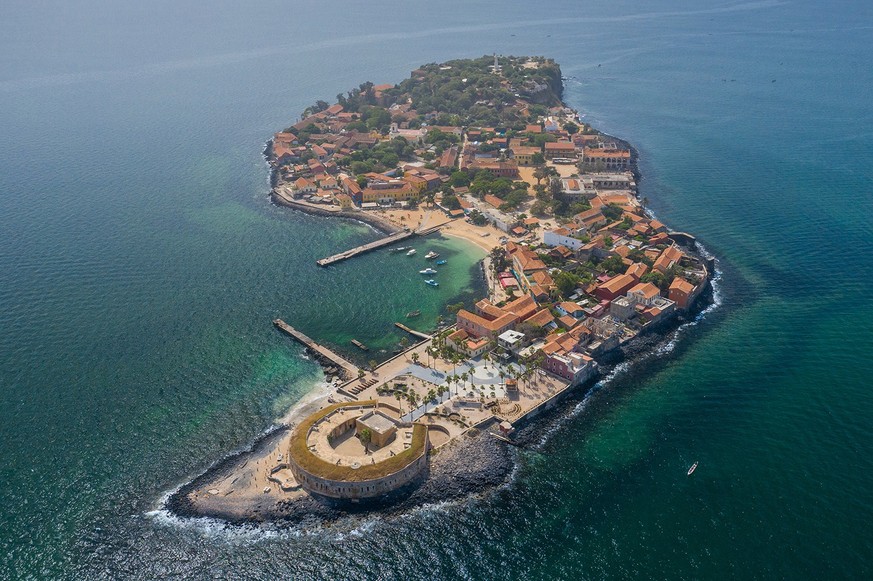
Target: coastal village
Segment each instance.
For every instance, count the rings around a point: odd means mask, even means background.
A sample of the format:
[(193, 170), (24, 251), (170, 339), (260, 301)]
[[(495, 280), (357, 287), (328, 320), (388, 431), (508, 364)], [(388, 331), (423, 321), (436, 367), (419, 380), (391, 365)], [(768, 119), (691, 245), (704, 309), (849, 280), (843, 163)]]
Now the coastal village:
[[(427, 334), (409, 329), (418, 341), (381, 364), (366, 369), (357, 367), (278, 320), (276, 325), (310, 348), (340, 378), (328, 404), (305, 418), (279, 442), (263, 466), (249, 475), (249, 493), (287, 501), (298, 495), (356, 501), (379, 498), (420, 480), (434, 451), (456, 439), (482, 432), (511, 443), (513, 431), (598, 375), (600, 364), (640, 335), (666, 326), (692, 307), (707, 285), (713, 268), (694, 252), (694, 238), (672, 231), (648, 214), (637, 194), (634, 152), (627, 143), (594, 130), (561, 101), (563, 85), (558, 64), (545, 58), (485, 57), (423, 66), (398, 85), (365, 83), (330, 104), (321, 101), (306, 110), (301, 120), (275, 135), (265, 151), (272, 169), (273, 201), (305, 211), (369, 221), (394, 236), (363, 250), (388, 253), (415, 252), (399, 245), (405, 237), (437, 232), (467, 239), (489, 253), (483, 264), (490, 295), (455, 312), (451, 324)], [(229, 479), (193, 493), (207, 505), (225, 495)], [(429, 252), (422, 284), (437, 284), (439, 256)]]

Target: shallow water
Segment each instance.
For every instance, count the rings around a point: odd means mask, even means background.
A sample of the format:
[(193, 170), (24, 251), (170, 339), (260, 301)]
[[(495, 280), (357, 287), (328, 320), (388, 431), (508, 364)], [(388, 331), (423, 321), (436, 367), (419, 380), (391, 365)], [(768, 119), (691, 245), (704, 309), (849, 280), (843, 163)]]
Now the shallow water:
[[(5, 3), (0, 12), (0, 120), (0, 425), (0, 570), (3, 577), (425, 577), (869, 577), (873, 552), (866, 530), (871, 514), (869, 349), (873, 346), (871, 160), (870, 50), (873, 13), (858, 2), (702, 2), (689, 9), (677, 0), (592, 2), (548, 5), (438, 2), (399, 11), (392, 4), (265, 3), (254, 6), (159, 2), (141, 6)], [(385, 350), (400, 338), (391, 323), (417, 307), (424, 312), (414, 325), (433, 325), (443, 302), (477, 294), (474, 258), (459, 241), (424, 242), (449, 258), (455, 285), (426, 288), (404, 258), (377, 253), (322, 271), (313, 260), (376, 236), (365, 225), (331, 222), (269, 205), (262, 143), (310, 103), (364, 82), (399, 81), (420, 63), (493, 53), (552, 55), (568, 77), (565, 98), (599, 128), (632, 141), (641, 151), (642, 189), (660, 220), (694, 234), (722, 261), (722, 307), (681, 332), (675, 347), (623, 372), (572, 410), (535, 449), (522, 452), (513, 483), (483, 498), (423, 508), (401, 518), (351, 518), (338, 524), (263, 531), (173, 519), (154, 512), (162, 495), (230, 451), (244, 447), (322, 379), (317, 367), (269, 324), (277, 316), (356, 358), (351, 337)]]

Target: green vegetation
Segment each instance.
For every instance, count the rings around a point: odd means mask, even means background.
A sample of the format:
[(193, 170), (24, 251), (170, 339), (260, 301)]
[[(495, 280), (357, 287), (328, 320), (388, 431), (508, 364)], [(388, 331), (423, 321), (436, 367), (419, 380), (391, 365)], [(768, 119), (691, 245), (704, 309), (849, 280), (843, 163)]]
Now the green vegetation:
[[(520, 98), (550, 106), (559, 105), (562, 88), (560, 67), (550, 59), (537, 59), (539, 68), (523, 68), (526, 59), (511, 57), (500, 57), (502, 75), (494, 75), (490, 68), (493, 63), (493, 57), (485, 56), (477, 59), (449, 61), (443, 64), (429, 63), (413, 73), (413, 77), (400, 83), (398, 92), (408, 94), (412, 99), (413, 107), (420, 112), (437, 111), (442, 113), (436, 124), (499, 127), (523, 126), (530, 116), (524, 114), (525, 109), (516, 106), (516, 101)], [(536, 115), (531, 109), (530, 115)]]
[(398, 137), (389, 141), (380, 142), (370, 149), (361, 149), (355, 151), (339, 162), (341, 166), (348, 167), (355, 175), (370, 172), (383, 172), (395, 168), (401, 160), (408, 161), (414, 158), (414, 149), (404, 137)]
[(339, 466), (320, 458), (310, 451), (307, 445), (307, 436), (312, 426), (326, 416), (336, 410), (345, 407), (374, 406), (378, 403), (375, 399), (356, 402), (332, 404), (303, 420), (292, 434), (289, 449), (290, 458), (308, 473), (327, 480), (357, 482), (378, 479), (398, 471), (412, 463), (425, 453), (427, 429), (424, 425), (414, 424), (410, 447), (383, 461), (376, 464), (363, 465), (356, 469), (346, 466)]

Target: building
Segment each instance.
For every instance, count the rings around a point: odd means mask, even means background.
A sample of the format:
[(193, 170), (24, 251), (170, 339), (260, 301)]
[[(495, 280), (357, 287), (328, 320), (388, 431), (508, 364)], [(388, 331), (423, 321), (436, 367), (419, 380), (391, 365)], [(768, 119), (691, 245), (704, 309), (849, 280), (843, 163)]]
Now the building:
[(396, 435), (398, 421), (377, 410), (372, 410), (361, 416), (356, 419), (356, 435), (360, 438), (363, 430), (369, 430), (370, 434), (370, 445), (379, 448), (384, 446), (390, 442)]
[(566, 141), (557, 141), (555, 142), (546, 142), (544, 146), (544, 155), (546, 159), (565, 158), (576, 158), (576, 150), (573, 143)]
[(557, 352), (546, 356), (543, 363), (543, 368), (552, 373), (567, 380), (574, 385), (578, 385), (584, 382), (594, 375), (596, 368), (596, 364), (591, 357), (579, 353), (571, 352), (565, 353)]
[(597, 194), (590, 179), (586, 179), (584, 178), (565, 178), (561, 179), (563, 193), (567, 197), (568, 201), (573, 202), (583, 199), (589, 200), (594, 198)]
[(494, 339), (507, 330), (513, 328), (518, 319), (516, 315), (506, 312), (501, 312), (500, 316), (480, 315), (461, 309), (458, 313), (456, 322), (458, 329), (462, 330), (474, 338), (481, 338)]
[(676, 276), (669, 287), (669, 293), (668, 298), (676, 303), (679, 308), (686, 308), (695, 289), (694, 285), (683, 278)]
[(627, 292), (627, 298), (634, 304), (649, 306), (653, 305), (660, 296), (660, 289), (652, 283), (638, 283)]
[(511, 148), (510, 152), (512, 153), (513, 158), (519, 165), (528, 166), (533, 164), (533, 158), (536, 154), (541, 153), (540, 149), (536, 147), (526, 146), (517, 146)]
[(472, 358), (478, 357), (487, 350), (490, 342), (487, 337), (483, 337), (479, 338), (471, 336), (468, 332), (462, 329), (458, 329), (446, 337), (446, 342), (448, 346), (457, 352)]
[(525, 334), (514, 330), (508, 330), (498, 336), (497, 342), (499, 346), (513, 353), (517, 354), (526, 344), (526, 338)]
[(561, 227), (551, 230), (545, 230), (543, 233), (543, 243), (548, 246), (553, 247), (564, 246), (571, 250), (575, 251), (582, 247), (585, 243), (580, 239), (573, 237), (572, 232), (566, 228)]
[(626, 293), (631, 288), (637, 284), (636, 280), (630, 275), (626, 274), (622, 274), (614, 277), (597, 287), (594, 293), (598, 299), (612, 301), (617, 297)]
[(678, 265), (680, 261), (684, 256), (681, 250), (674, 246), (670, 246), (661, 253), (653, 265), (653, 269), (658, 271), (663, 274), (672, 268)]
[(583, 150), (583, 161), (588, 167), (597, 168), (601, 168), (612, 171), (628, 171), (632, 168), (630, 164), (631, 158), (630, 151), (610, 148), (595, 148), (585, 147)]

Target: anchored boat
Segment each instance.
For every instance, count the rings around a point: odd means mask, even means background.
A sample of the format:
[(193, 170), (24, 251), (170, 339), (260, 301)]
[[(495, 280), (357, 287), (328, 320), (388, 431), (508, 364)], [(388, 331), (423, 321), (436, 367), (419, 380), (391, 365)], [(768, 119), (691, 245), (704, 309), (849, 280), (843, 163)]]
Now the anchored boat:
[(430, 267), (419, 271), (420, 274), (429, 275), (436, 274), (438, 271)]
[(390, 254), (391, 253), (396, 253), (404, 251), (408, 249), (408, 247), (404, 246), (399, 246), (401, 247), (397, 247), (389, 249)]
[(406, 317), (409, 318), (413, 318), (418, 316), (422, 313), (421, 312), (420, 310), (415, 310), (406, 314)]
[(436, 258), (440, 255), (432, 250), (425, 255), (425, 258), (429, 260), (430, 259)]
[(433, 279), (423, 281), (427, 284), (434, 287), (439, 286), (439, 283)]
[(689, 476), (695, 471), (698, 466), (699, 462), (694, 462), (694, 463), (688, 470), (687, 475)]
[(416, 250), (413, 248), (406, 253), (407, 256), (413, 256), (415, 253), (416, 255)]
[(447, 263), (447, 260), (443, 259), (436, 261), (435, 265), (443, 265)]

